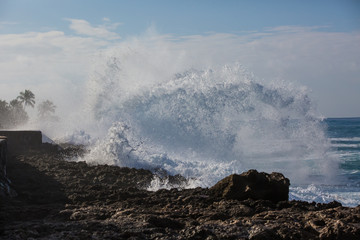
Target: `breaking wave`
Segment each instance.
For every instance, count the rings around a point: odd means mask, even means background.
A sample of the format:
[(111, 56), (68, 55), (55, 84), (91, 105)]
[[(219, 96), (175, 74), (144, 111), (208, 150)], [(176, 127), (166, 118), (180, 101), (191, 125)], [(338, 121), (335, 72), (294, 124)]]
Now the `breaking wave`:
[[(292, 183), (320, 181), (332, 177), (337, 170), (337, 163), (327, 154), (330, 144), (325, 135), (324, 129), (305, 88), (298, 88), (284, 82), (272, 83), (264, 83), (258, 80), (240, 64), (236, 63), (227, 65), (177, 71), (162, 64), (153, 63), (148, 55), (136, 53), (132, 55), (108, 57), (106, 63), (94, 73), (88, 85), (89, 97), (88, 104), (97, 127), (100, 126), (107, 135), (98, 137), (89, 154), (82, 159), (90, 163), (99, 163), (164, 171), (170, 174), (180, 174), (189, 179), (187, 187), (203, 186), (207, 187), (229, 174), (242, 172), (252, 168), (267, 172), (278, 171), (291, 177)], [(134, 66), (130, 63), (139, 63), (132, 58), (141, 59), (142, 66)]]

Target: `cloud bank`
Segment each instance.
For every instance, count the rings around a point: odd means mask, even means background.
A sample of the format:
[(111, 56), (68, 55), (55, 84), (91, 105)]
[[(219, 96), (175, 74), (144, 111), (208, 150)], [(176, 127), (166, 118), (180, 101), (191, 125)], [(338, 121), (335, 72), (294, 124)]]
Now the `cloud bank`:
[[(131, 55), (142, 51), (148, 55), (149, 59), (139, 58), (134, 66), (139, 68), (139, 74), (148, 67), (159, 67), (159, 74), (193, 68), (230, 63), (236, 61), (241, 63), (254, 73), (256, 77), (265, 81), (283, 80), (306, 86), (313, 91), (313, 97), (318, 103), (320, 112), (326, 116), (360, 116), (358, 105), (360, 101), (360, 33), (356, 32), (327, 32), (325, 28), (314, 27), (308, 28), (296, 26), (282, 26), (261, 31), (243, 32), (237, 34), (219, 33), (213, 33), (204, 35), (182, 36), (161, 35), (150, 31), (140, 36), (121, 38), (114, 30), (121, 24), (112, 22), (104, 17), (102, 26), (93, 26), (85, 20), (79, 19), (67, 19), (73, 34), (66, 34), (62, 31), (32, 32), (20, 34), (0, 34), (0, 93), (1, 99), (9, 100), (16, 97), (19, 92), (30, 88), (37, 96), (54, 101), (59, 111), (65, 113), (69, 110), (67, 106), (79, 104), (86, 93), (84, 89), (89, 76), (94, 73), (94, 66), (99, 63), (98, 58), (104, 53), (127, 50)], [(129, 61), (125, 57), (124, 62)]]
[[(91, 26), (91, 24), (85, 20), (79, 19), (65, 19), (69, 21), (70, 21), (70, 29), (74, 30), (77, 34), (83, 35), (100, 38), (105, 38), (111, 40), (119, 39), (121, 38), (117, 33), (109, 31), (110, 30), (115, 30), (118, 25), (119, 27), (120, 23), (107, 24), (95, 27)], [(103, 21), (108, 22), (110, 22), (110, 19), (104, 17)]]

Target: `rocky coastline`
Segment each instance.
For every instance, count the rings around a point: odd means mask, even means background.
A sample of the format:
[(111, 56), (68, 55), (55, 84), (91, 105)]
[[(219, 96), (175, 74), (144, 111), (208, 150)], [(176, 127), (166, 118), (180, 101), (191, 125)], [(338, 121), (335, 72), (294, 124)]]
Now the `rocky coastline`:
[[(160, 190), (153, 192), (144, 190), (155, 176), (148, 170), (125, 168), (104, 165), (90, 166), (84, 162), (74, 162), (66, 160), (83, 152), (82, 148), (71, 145), (61, 148), (51, 145), (44, 145), (41, 149), (30, 151), (8, 157), (7, 175), (11, 182), (11, 187), (17, 192), (16, 196), (1, 198), (1, 218), (0, 239), (360, 239), (360, 206), (354, 208), (344, 207), (337, 201), (325, 204), (296, 201), (288, 201), (286, 197), (286, 188), (280, 189), (287, 184), (287, 180), (278, 174), (272, 175), (259, 175), (254, 171), (235, 176), (230, 176), (209, 189), (205, 188)], [(244, 177), (254, 179), (265, 187), (259, 190), (257, 186), (249, 184), (234, 188), (235, 182), (243, 182)], [(169, 181), (182, 181), (181, 176), (170, 176)], [(243, 188), (240, 195), (238, 189)]]

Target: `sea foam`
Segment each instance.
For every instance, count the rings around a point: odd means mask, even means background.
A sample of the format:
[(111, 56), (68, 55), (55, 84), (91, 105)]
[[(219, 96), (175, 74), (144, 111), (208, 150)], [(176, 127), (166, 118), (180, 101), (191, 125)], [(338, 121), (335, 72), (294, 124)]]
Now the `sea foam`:
[(180, 174), (190, 179), (189, 186), (209, 186), (229, 174), (242, 172), (252, 168), (267, 172), (278, 171), (291, 177), (292, 182), (298, 183), (331, 178), (337, 170), (337, 165), (327, 153), (330, 145), (325, 135), (324, 129), (305, 88), (297, 88), (283, 82), (277, 83), (265, 83), (256, 79), (245, 67), (238, 63), (172, 72), (165, 68), (166, 74), (159, 73), (161, 68), (143, 60), (141, 65), (134, 73), (134, 66), (128, 63), (142, 58), (141, 53), (137, 52), (132, 56), (128, 53), (124, 56), (109, 56), (105, 65), (93, 75), (88, 85), (91, 93), (88, 103), (95, 122), (108, 133), (99, 138), (91, 148), (90, 153), (82, 159), (90, 163), (99, 163), (156, 170), (161, 169), (170, 174)]

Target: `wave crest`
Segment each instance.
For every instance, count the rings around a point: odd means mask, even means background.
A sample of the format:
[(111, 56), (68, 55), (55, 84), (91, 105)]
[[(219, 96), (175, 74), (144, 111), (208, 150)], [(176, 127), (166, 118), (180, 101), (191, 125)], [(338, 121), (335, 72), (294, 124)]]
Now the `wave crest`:
[(265, 171), (280, 171), (286, 174), (293, 174), (295, 181), (305, 180), (310, 175), (329, 175), (337, 167), (327, 155), (329, 144), (320, 121), (314, 112), (313, 106), (306, 90), (294, 88), (283, 84), (272, 85), (260, 83), (243, 67), (239, 64), (200, 70), (191, 69), (180, 73), (173, 74), (173, 77), (156, 79), (156, 71), (147, 79), (137, 79), (130, 90), (121, 77), (129, 74), (113, 60), (93, 83), (94, 91), (93, 112), (96, 119), (109, 128), (108, 135), (97, 143), (84, 159), (89, 162), (98, 162), (123, 166), (152, 169), (161, 168), (172, 174), (181, 174), (186, 177), (198, 179), (195, 185), (209, 186), (226, 175), (254, 168)]

